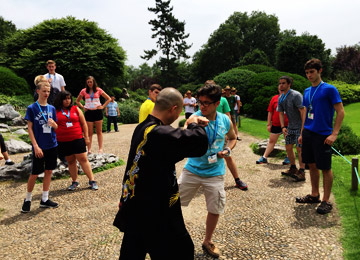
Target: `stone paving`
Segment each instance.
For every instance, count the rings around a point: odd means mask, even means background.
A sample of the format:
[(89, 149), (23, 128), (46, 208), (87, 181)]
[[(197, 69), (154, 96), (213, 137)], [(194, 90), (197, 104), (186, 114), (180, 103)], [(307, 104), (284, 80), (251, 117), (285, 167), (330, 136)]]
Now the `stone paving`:
[[(241, 179), (249, 185), (249, 191), (241, 191), (234, 187), (234, 181), (228, 169), (226, 175), (226, 184), (227, 198), (225, 215), (221, 215), (213, 240), (219, 247), (222, 253), (219, 259), (342, 259), (342, 248), (339, 240), (341, 228), (338, 211), (335, 205), (332, 213), (325, 216), (315, 213), (316, 205), (297, 205), (294, 197), (307, 194), (310, 190), (309, 178), (305, 183), (295, 183), (290, 179), (281, 176), (280, 172), (288, 167), (281, 166), (281, 160), (271, 159), (269, 165), (256, 165), (257, 155), (253, 154), (249, 146), (256, 138), (242, 134), (242, 140), (237, 145), (232, 154), (238, 167)], [(51, 185), (50, 197), (61, 205), (56, 209), (40, 209), (39, 204), (42, 187), (40, 183), (34, 188), (31, 212), (27, 214), (20, 213), (26, 190), (26, 182), (0, 182), (0, 259), (118, 259), (122, 235), (112, 224), (121, 192), (121, 183), (125, 165), (98, 173), (95, 176), (100, 188), (97, 192), (87, 189), (87, 176), (80, 176), (80, 189), (70, 193), (66, 189), (71, 179), (54, 180)], [(206, 212), (204, 197), (201, 189), (189, 206), (183, 208), (184, 219), (195, 245), (195, 259), (213, 259), (202, 251), (201, 244), (204, 236)], [(126, 161), (132, 133), (135, 125), (121, 125), (118, 133), (104, 134), (104, 152), (115, 154)], [(177, 173), (180, 174), (185, 161), (177, 163)], [(16, 155), (11, 158), (16, 161), (21, 161), (23, 155)], [(98, 146), (94, 136), (94, 149)]]

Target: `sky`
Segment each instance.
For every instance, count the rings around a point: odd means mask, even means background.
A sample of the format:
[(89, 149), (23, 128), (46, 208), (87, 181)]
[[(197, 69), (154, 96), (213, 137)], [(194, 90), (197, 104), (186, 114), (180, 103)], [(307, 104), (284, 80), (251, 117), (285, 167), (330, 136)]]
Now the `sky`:
[[(269, 15), (272, 14), (278, 17), (281, 31), (295, 29), (298, 35), (307, 32), (312, 35), (316, 35), (324, 42), (326, 47), (332, 50), (332, 54), (336, 55), (336, 48), (346, 45), (352, 45), (360, 43), (360, 0), (304, 0), (300, 1), (268, 0), (171, 0), (174, 16), (181, 21), (185, 21), (185, 32), (190, 34), (187, 43), (193, 46), (186, 52), (191, 56), (205, 44), (212, 33), (235, 12), (246, 12), (250, 14), (254, 11), (262, 11)], [(156, 39), (151, 38), (152, 31), (148, 22), (156, 17), (154, 13), (148, 11), (147, 7), (155, 7), (155, 0), (64, 0), (60, 1), (38, 0), (0, 0), (0, 16), (16, 25), (18, 29), (27, 29), (48, 19), (72, 16), (78, 19), (84, 19), (98, 23), (99, 27), (105, 30), (118, 40), (120, 46), (126, 51), (127, 57), (126, 64), (137, 67), (146, 61), (139, 57), (144, 54), (144, 50), (156, 49)], [(151, 64), (156, 60), (151, 60), (147, 63)]]

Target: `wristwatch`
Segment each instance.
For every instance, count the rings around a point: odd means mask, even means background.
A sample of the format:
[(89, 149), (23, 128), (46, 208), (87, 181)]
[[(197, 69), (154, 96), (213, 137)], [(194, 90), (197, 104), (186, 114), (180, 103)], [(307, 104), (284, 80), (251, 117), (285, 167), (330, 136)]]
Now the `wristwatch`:
[(229, 157), (231, 154), (231, 149), (229, 147), (225, 147), (224, 150), (227, 150), (228, 152), (225, 156), (225, 157)]

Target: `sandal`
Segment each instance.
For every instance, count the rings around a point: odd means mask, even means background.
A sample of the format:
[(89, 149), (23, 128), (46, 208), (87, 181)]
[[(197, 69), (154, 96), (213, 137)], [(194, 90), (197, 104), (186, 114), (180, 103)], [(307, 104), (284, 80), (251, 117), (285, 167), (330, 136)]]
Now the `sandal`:
[(216, 247), (214, 243), (210, 242), (206, 243), (208, 244), (202, 244), (202, 247), (204, 251), (205, 251), (210, 255), (216, 258), (218, 258), (220, 255), (219, 249)]
[(317, 211), (318, 213), (323, 215), (324, 214), (330, 213), (332, 209), (332, 204), (330, 202), (322, 201), (320, 205), (317, 209)]
[(296, 197), (296, 203), (320, 203), (321, 201), (319, 200), (320, 194), (319, 195), (315, 197), (310, 195), (309, 193), (308, 195), (307, 195), (303, 197)]

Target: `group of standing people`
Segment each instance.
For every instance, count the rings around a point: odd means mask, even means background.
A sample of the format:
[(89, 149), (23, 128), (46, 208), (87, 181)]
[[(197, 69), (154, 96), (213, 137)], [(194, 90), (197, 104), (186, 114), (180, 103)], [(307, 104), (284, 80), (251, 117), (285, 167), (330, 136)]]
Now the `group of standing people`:
[[(32, 144), (32, 171), (29, 177), (27, 187), (27, 193), (21, 211), (25, 213), (29, 212), (31, 207), (32, 193), (37, 178), (40, 173), (44, 172), (43, 187), (42, 197), (40, 203), (40, 207), (49, 208), (56, 208), (59, 204), (49, 199), (49, 192), (52, 172), (57, 166), (57, 158), (66, 159), (72, 180), (72, 184), (67, 189), (72, 191), (79, 187), (77, 161), (80, 163), (82, 169), (89, 179), (89, 188), (92, 190), (98, 190), (98, 186), (94, 178), (91, 166), (86, 155), (91, 154), (93, 130), (95, 126), (98, 139), (99, 149), (99, 153), (103, 153), (103, 145), (102, 128), (103, 114), (102, 110), (110, 103), (116, 103), (97, 84), (95, 78), (91, 76), (87, 77), (85, 87), (81, 91), (76, 100), (77, 107), (74, 103), (71, 93), (65, 90), (66, 85), (63, 76), (55, 72), (56, 64), (53, 60), (49, 60), (46, 64), (49, 73), (37, 76), (34, 81), (36, 88), (34, 97), (35, 102), (27, 108), (25, 119), (27, 120), (29, 136)], [(105, 111), (109, 117), (113, 117), (115, 107), (115, 112), (119, 113), (117, 106), (113, 104)], [(101, 105), (100, 98), (101, 96), (105, 98), (105, 103)], [(85, 98), (85, 106), (80, 101)], [(115, 123), (115, 131), (118, 127)], [(85, 110), (84, 114), (81, 109)]]

